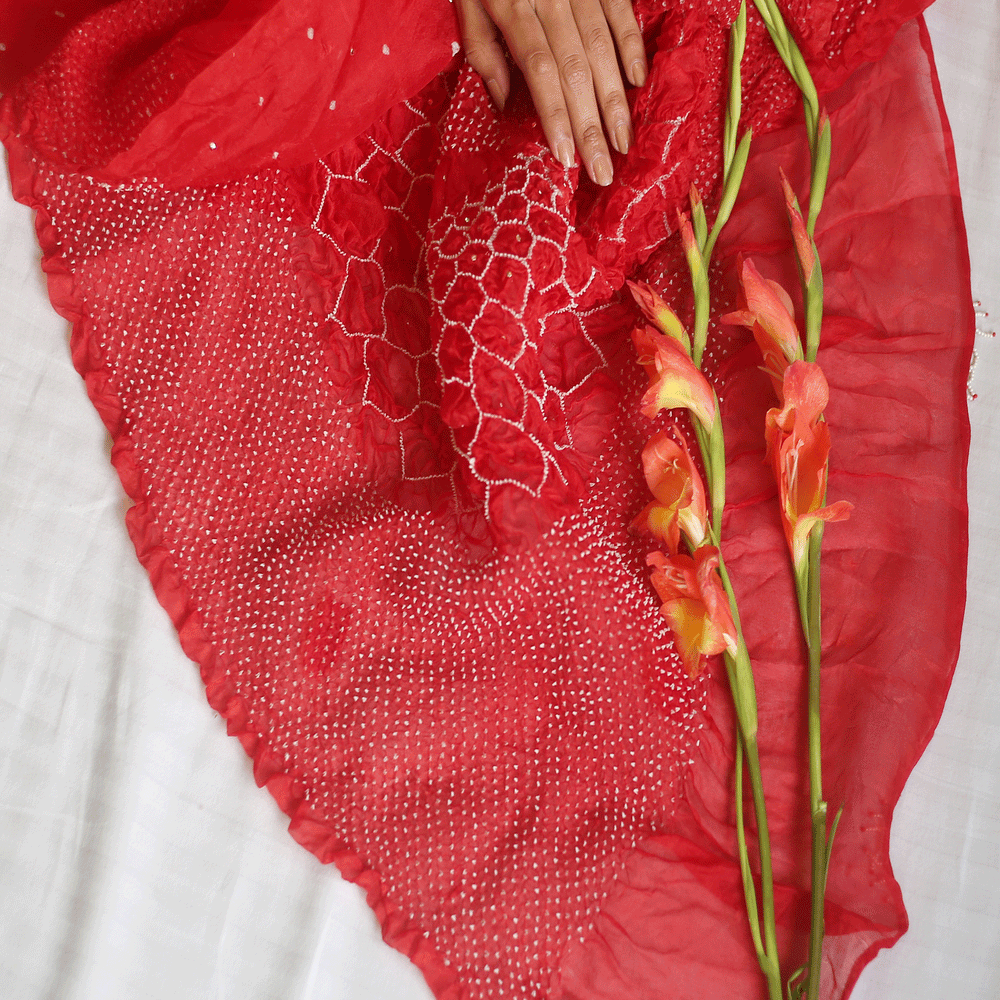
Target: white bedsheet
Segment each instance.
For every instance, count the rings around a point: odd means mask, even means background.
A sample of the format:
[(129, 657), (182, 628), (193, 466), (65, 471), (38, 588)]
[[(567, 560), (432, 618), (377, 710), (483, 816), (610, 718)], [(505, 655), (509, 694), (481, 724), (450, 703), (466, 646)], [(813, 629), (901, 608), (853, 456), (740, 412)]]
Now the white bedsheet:
[[(130, 546), (122, 522), (126, 499), (109, 465), (106, 435), (68, 359), (66, 326), (48, 306), (29, 214), (0, 183), (0, 672), (0, 997), (17, 1000), (426, 1000), (431, 996), (415, 968), (381, 942), (373, 917), (355, 889), (293, 842), (272, 799), (254, 786), (245, 754), (207, 705), (197, 671), (181, 652)], [(994, 1000), (1000, 996), (1000, 772), (1000, 527), (1000, 346), (983, 336), (973, 382), (969, 599), (962, 655), (939, 731), (905, 789), (893, 825), (892, 857), (911, 917), (911, 932), (867, 969), (854, 995), (861, 1000)], [(970, 240), (974, 290), (986, 309), (1000, 311), (1000, 131), (989, 120), (1000, 116), (1000, 8), (995, 0), (943, 0), (928, 16), (956, 142)]]

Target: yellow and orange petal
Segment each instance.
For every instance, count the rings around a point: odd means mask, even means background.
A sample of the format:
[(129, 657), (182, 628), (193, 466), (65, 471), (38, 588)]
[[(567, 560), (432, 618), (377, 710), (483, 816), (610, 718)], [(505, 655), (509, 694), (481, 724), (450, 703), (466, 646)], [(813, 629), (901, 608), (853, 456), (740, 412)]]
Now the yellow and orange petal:
[(642, 282), (626, 281), (633, 297), (648, 321), (664, 334), (680, 343), (687, 353), (690, 353), (690, 340), (688, 334), (679, 318), (650, 285)]
[(642, 413), (652, 420), (660, 410), (681, 407), (689, 409), (707, 431), (711, 430), (717, 415), (715, 395), (708, 382), (677, 342), (647, 326), (633, 331), (633, 339), (641, 362), (650, 378), (650, 384), (641, 404)]
[(829, 426), (820, 419), (828, 401), (829, 391), (827, 382), (819, 366), (813, 363), (797, 361), (787, 367), (783, 382), (784, 406), (768, 411), (765, 430), (767, 453), (778, 487), (783, 527), (795, 568), (800, 569), (806, 556), (806, 545), (810, 531), (818, 521), (844, 520), (853, 506), (843, 500), (823, 508), (827, 485), (830, 447)]
[(704, 546), (697, 550), (694, 557), (676, 555), (669, 558), (658, 552), (651, 553), (646, 560), (652, 568), (651, 580), (662, 602), (661, 612), (669, 623), (680, 655), (690, 676), (695, 677), (701, 672), (703, 656), (717, 654), (727, 649), (734, 653), (737, 647), (736, 632), (726, 595), (717, 571), (719, 563), (718, 550), (712, 546)]
[(653, 435), (643, 450), (642, 459), (645, 478), (651, 492), (660, 504), (676, 507), (679, 519), (689, 525), (684, 531), (695, 546), (701, 545), (707, 529), (707, 501), (705, 488), (700, 474), (680, 430), (675, 426), (673, 430), (676, 438), (664, 429)]
[(699, 472), (679, 430), (675, 426), (674, 431), (680, 438), (680, 444), (665, 430), (655, 433), (643, 450), (642, 459), (646, 481), (655, 499), (645, 507), (629, 526), (634, 530), (647, 532), (665, 544), (671, 553), (678, 552), (681, 530), (694, 548), (701, 545), (707, 532), (707, 507), (705, 489)]

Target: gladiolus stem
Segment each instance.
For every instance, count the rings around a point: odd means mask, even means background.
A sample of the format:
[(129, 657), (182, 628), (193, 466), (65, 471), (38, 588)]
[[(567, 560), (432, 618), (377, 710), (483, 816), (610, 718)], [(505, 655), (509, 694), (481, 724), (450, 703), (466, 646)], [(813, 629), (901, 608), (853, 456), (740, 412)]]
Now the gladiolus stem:
[(710, 300), (707, 273), (707, 263), (702, 257), (702, 263), (692, 266), (691, 270), (695, 307), (692, 337), (692, 359), (696, 367), (700, 369), (703, 353), (706, 345), (709, 320)]
[[(773, 875), (768, 822), (757, 740), (758, 716), (755, 686), (748, 653), (743, 636), (737, 603), (728, 572), (720, 550), (718, 571), (728, 598), (737, 634), (737, 650), (735, 654), (725, 652), (725, 662), (737, 719), (736, 771), (735, 780), (737, 835), (740, 865), (751, 933), (760, 967), (767, 983), (769, 1000), (781, 1000), (781, 976), (776, 940)], [(742, 764), (745, 755), (757, 827), (761, 890), (761, 913), (757, 913), (757, 897), (746, 845), (742, 800), (743, 794)], [(717, 534), (712, 540), (718, 542)]]
[[(823, 800), (822, 783), (820, 689), (821, 633), (820, 564), (823, 524), (817, 521), (810, 534), (805, 566), (795, 568), (801, 620), (808, 651), (808, 727), (811, 837), (811, 913), (807, 979), (804, 994), (805, 1000), (818, 1000), (824, 932), (824, 902), (832, 837), (827, 836), (827, 803)], [(785, 24), (774, 0), (754, 0), (783, 61), (802, 92), (811, 157), (811, 171), (806, 230), (812, 244), (814, 264), (809, 280), (802, 274), (805, 321), (805, 359), (815, 363), (818, 351), (823, 315), (823, 278), (814, 236), (817, 218), (824, 199), (831, 159), (831, 128), (826, 113), (820, 111), (816, 89), (803, 59)]]
[(723, 193), (713, 227), (705, 243), (702, 256), (707, 267), (710, 263), (716, 240), (731, 214), (741, 185), (747, 163), (752, 135), (752, 131), (748, 130), (744, 135), (734, 153), (732, 161), (724, 176), (724, 186)]
[[(721, 417), (713, 425), (711, 432), (707, 432), (697, 421), (693, 422), (706, 474), (706, 483), (711, 509), (710, 527), (717, 547), (721, 536), (721, 525), (725, 502), (726, 474), (724, 434)], [(731, 601), (735, 608), (735, 601), (731, 596)]]
[(811, 237), (814, 233), (816, 221), (825, 196), (831, 158), (831, 127), (828, 117), (824, 114), (821, 119), (815, 141), (812, 145), (812, 170), (807, 222), (807, 231)]
[(806, 997), (810, 1000), (818, 1000), (823, 942), (825, 931), (824, 908), (828, 854), (827, 825), (827, 804), (823, 799), (821, 745), (821, 690), (820, 686), (821, 638), (820, 558), (824, 523), (817, 522), (810, 535), (808, 546), (806, 593), (806, 605), (801, 608), (804, 631), (808, 648), (808, 731), (811, 829), (811, 914)]
[[(737, 650), (735, 654), (727, 652), (725, 658), (737, 716), (741, 732), (746, 740), (756, 740), (758, 717), (755, 685), (751, 666), (743, 635), (740, 617), (735, 595), (721, 549), (719, 549), (719, 564), (718, 571), (730, 605), (730, 609), (737, 634)], [(713, 530), (711, 542), (717, 545), (718, 537)]]
[(740, 67), (745, 48), (746, 28), (746, 1), (742, 1), (739, 12), (730, 32), (730, 89), (724, 124), (723, 165), (723, 177), (728, 178), (736, 147), (736, 134), (741, 111), (742, 95)]
[(752, 132), (748, 129), (737, 146), (736, 139), (741, 111), (742, 95), (740, 66), (745, 46), (746, 28), (746, 4), (744, 0), (730, 33), (730, 87), (724, 122), (723, 167), (723, 193), (712, 229), (706, 236), (704, 232), (705, 221), (700, 199), (697, 206), (692, 203), (695, 231), (699, 253), (697, 262), (688, 253), (695, 303), (692, 361), (700, 368), (708, 330), (710, 303), (708, 280), (708, 273), (715, 244), (722, 229), (731, 215), (742, 181), (748, 158)]
[[(743, 767), (745, 748), (740, 728), (737, 721), (735, 739), (736, 745), (734, 779), (736, 816), (736, 832), (741, 873), (751, 934), (758, 960), (763, 968), (766, 957), (760, 933), (760, 923), (756, 890), (747, 848), (744, 816)], [(727, 668), (730, 672), (730, 685), (734, 682), (728, 663)]]
[(808, 653), (808, 763), (810, 783), (811, 851), (811, 915), (806, 987), (803, 996), (809, 1000), (818, 1000), (823, 940), (825, 934), (824, 901), (831, 840), (827, 835), (828, 804), (823, 800), (822, 782), (820, 684), (821, 649), (820, 553), (822, 544), (823, 523), (818, 521), (810, 534), (806, 557), (796, 571), (796, 582), (800, 615)]
[(746, 742), (746, 755), (758, 832), (761, 876), (761, 899), (766, 963), (761, 963), (761, 967), (767, 981), (770, 1000), (781, 1000), (781, 980), (776, 939), (773, 879), (769, 833), (757, 741), (755, 736)]
[(788, 29), (780, 10), (775, 0), (755, 0), (755, 4), (766, 26), (780, 57), (802, 93), (806, 119), (811, 145), (815, 139), (815, 133), (820, 114), (818, 95), (813, 81), (799, 49)]
[(803, 282), (803, 286), (805, 321), (805, 346), (804, 356), (807, 361), (815, 362), (818, 351), (823, 315), (823, 279), (821, 266), (817, 256), (811, 282)]

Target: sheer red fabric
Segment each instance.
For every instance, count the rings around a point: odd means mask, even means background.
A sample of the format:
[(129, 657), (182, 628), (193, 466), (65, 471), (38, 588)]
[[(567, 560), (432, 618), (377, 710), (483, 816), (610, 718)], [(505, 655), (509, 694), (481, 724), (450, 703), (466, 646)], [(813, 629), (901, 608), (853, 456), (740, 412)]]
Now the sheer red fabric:
[[(4, 78), (35, 64), (0, 105), (15, 195), (35, 207), (53, 304), (74, 323), (73, 357), (114, 440), (112, 458), (132, 499), (128, 530), (218, 709), (304, 845), (364, 887), (389, 942), (412, 957), (438, 997), (691, 998), (764, 995), (745, 923), (733, 831), (731, 709), (719, 669), (691, 682), (678, 661), (645, 574), (643, 544), (625, 529), (644, 501), (638, 456), (651, 428), (636, 412), (642, 382), (628, 339), (635, 312), (620, 292), (626, 276), (648, 279), (683, 308), (686, 297), (670, 221), (693, 179), (708, 192), (717, 183), (725, 46), (735, 3), (636, 3), (651, 57), (650, 81), (632, 97), (637, 141), (607, 190), (551, 159), (523, 90), (498, 118), (480, 82), (461, 62), (448, 3), (126, 1), (80, 6), (78, 24), (24, 33)], [(822, 363), (831, 384), (832, 498), (853, 501), (855, 515), (826, 532), (824, 722), (827, 798), (845, 806), (830, 880), (823, 996), (844, 997), (868, 958), (905, 929), (905, 913), (887, 858), (891, 808), (938, 718), (958, 650), (965, 581), (965, 385), (974, 323), (954, 162), (917, 1), (797, 3), (787, 9), (834, 121), (834, 167), (818, 238), (828, 283)], [(760, 688), (763, 761), (774, 840), (782, 947), (790, 970), (804, 957), (808, 882), (802, 658), (785, 545), (762, 445), (771, 387), (745, 337), (717, 330), (710, 365), (721, 391), (729, 450), (726, 544)], [(744, 117), (757, 133), (744, 193), (718, 253), (719, 308), (732, 308), (738, 251), (790, 288), (796, 284), (776, 166), (802, 190), (806, 152), (793, 89), (751, 11)]]

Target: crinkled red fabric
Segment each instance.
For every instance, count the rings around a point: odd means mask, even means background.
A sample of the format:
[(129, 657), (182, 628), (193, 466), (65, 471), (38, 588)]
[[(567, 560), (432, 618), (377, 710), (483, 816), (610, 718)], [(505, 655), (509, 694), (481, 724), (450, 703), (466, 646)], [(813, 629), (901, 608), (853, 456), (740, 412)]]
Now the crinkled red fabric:
[[(74, 323), (73, 357), (114, 439), (113, 460), (135, 505), (127, 518), (138, 552), (218, 708), (305, 846), (363, 886), (390, 942), (417, 962), (438, 997), (681, 998), (764, 995), (745, 924), (733, 829), (731, 709), (721, 670), (690, 682), (677, 658), (646, 577), (644, 544), (626, 529), (645, 497), (638, 456), (652, 427), (637, 414), (642, 385), (628, 337), (635, 313), (620, 293), (625, 277), (646, 278), (684, 309), (682, 258), (669, 227), (693, 179), (708, 193), (717, 183), (725, 46), (735, 3), (636, 3), (652, 60), (648, 85), (632, 95), (637, 141), (606, 190), (554, 164), (522, 88), (497, 117), (478, 78), (460, 65), (448, 3), (126, 1), (82, 5), (61, 33), (44, 24), (13, 58), (33, 69), (0, 105), (15, 195), (35, 207), (53, 304)], [(787, 9), (834, 120), (834, 165), (817, 239), (825, 265), (827, 311), (821, 360), (831, 385), (832, 497), (855, 503), (851, 521), (827, 529), (824, 585), (824, 727), (827, 798), (845, 807), (830, 877), (823, 997), (844, 997), (866, 961), (905, 929), (905, 912), (888, 863), (888, 821), (904, 780), (936, 724), (957, 654), (965, 583), (965, 384), (974, 325), (954, 164), (917, 1), (800, 3)], [(762, 755), (775, 852), (781, 943), (787, 969), (804, 960), (808, 882), (802, 653), (774, 488), (763, 460), (763, 419), (772, 391), (745, 336), (720, 329), (708, 364), (720, 387), (729, 451), (725, 554), (735, 580), (760, 690)], [(776, 166), (803, 190), (805, 153), (795, 94), (751, 10), (744, 117), (757, 133), (744, 193), (719, 248), (717, 307), (732, 309), (736, 253), (749, 253), (767, 275), (796, 284)]]

